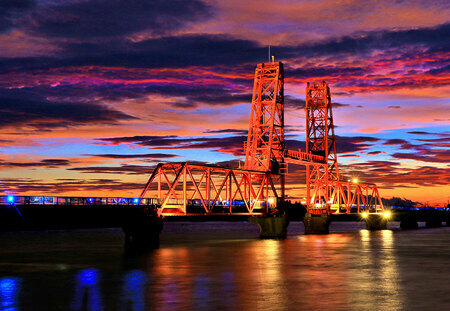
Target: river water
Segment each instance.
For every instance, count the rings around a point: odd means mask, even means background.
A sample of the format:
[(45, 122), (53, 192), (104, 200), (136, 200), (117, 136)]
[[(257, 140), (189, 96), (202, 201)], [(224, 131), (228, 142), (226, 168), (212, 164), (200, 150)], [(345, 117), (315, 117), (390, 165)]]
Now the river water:
[(255, 310), (450, 310), (450, 227), (404, 231), (398, 230), (398, 223), (392, 223), (389, 230), (371, 232), (364, 229), (364, 223), (332, 223), (329, 235), (303, 235), (303, 223), (296, 222), (290, 223), (287, 240), (259, 240), (257, 226), (246, 222), (233, 223), (219, 222), (215, 223), (166, 223), (162, 233), (160, 249), (139, 255), (124, 254), (122, 231), (117, 229), (6, 233), (0, 234), (0, 310)]

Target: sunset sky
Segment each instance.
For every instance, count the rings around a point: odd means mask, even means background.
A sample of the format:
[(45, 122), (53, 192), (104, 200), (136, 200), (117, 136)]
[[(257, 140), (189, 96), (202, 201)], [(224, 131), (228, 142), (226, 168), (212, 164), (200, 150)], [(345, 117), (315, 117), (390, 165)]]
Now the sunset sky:
[[(138, 196), (156, 163), (172, 161), (194, 161), (237, 165), (247, 133), (255, 64), (267, 61), (269, 44), (276, 60), (283, 61), (285, 68), (285, 116), (287, 145), (292, 149), (303, 148), (305, 137), (305, 81), (326, 80), (331, 87), (339, 166), (346, 174), (378, 185), (382, 198), (399, 197), (434, 205), (447, 203), (450, 193), (450, 2), (446, 0), (310, 1), (174, 0), (170, 1), (118, 0), (9, 0), (0, 2), (0, 183), (3, 194), (28, 194), (130, 196)], [(301, 168), (290, 168), (288, 194), (294, 199), (304, 197), (304, 174)]]

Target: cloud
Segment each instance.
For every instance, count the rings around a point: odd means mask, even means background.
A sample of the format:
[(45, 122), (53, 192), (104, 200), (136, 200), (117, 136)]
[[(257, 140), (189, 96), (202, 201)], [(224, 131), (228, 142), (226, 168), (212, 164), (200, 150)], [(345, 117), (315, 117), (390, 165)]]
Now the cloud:
[(55, 168), (60, 167), (67, 166), (71, 165), (70, 161), (66, 159), (44, 159), (38, 162), (8, 162), (0, 161), (0, 167), (9, 167), (7, 168), (16, 167), (36, 167)]
[(340, 37), (333, 39), (327, 39), (322, 42), (303, 44), (291, 49), (282, 50), (289, 56), (293, 54), (299, 55), (304, 54), (304, 56), (312, 56), (344, 54), (364, 54), (373, 51), (389, 49), (393, 48), (398, 49), (403, 46), (414, 46), (425, 45), (429, 48), (433, 48), (448, 47), (448, 44), (443, 44), (446, 40), (450, 31), (450, 23), (446, 23), (438, 26), (403, 30), (382, 30), (357, 33), (353, 35)]
[(103, 105), (78, 102), (54, 102), (46, 100), (37, 100), (31, 97), (27, 99), (0, 96), (0, 127), (18, 127), (16, 128), (31, 127), (37, 129), (50, 129), (60, 127), (69, 127), (78, 125), (95, 124), (116, 124), (123, 120), (137, 119), (136, 118), (119, 111)]
[(440, 150), (432, 149), (434, 150), (427, 149), (423, 149), (418, 152), (414, 153), (395, 153), (391, 155), (393, 158), (400, 159), (405, 159), (419, 161), (423, 162), (438, 163), (450, 163), (450, 149), (444, 150)]
[(86, 154), (83, 156), (88, 156), (100, 158), (113, 159), (132, 159), (141, 158), (160, 159), (168, 159), (176, 157), (178, 157), (178, 155), (168, 154), (159, 153), (155, 153), (153, 154)]
[(192, 138), (188, 137), (168, 136), (136, 136), (133, 137), (98, 138), (98, 140), (115, 144), (130, 143), (136, 144), (140, 146), (151, 147), (155, 149), (164, 149), (168, 150), (173, 149), (210, 149), (213, 151), (227, 153), (237, 156), (243, 156), (243, 143), (247, 140), (246, 136), (213, 137), (198, 137)]
[(246, 135), (248, 134), (248, 130), (232, 129), (223, 129), (215, 130), (209, 129), (205, 131), (204, 132), (204, 133), (213, 134), (228, 134), (232, 133), (235, 134)]
[(6, 31), (10, 30), (15, 24), (15, 19), (22, 14), (28, 10), (34, 7), (36, 3), (32, 0), (7, 0), (0, 2), (0, 33)]
[(407, 140), (401, 139), (389, 139), (387, 140), (382, 144), (387, 145), (401, 145), (409, 142), (405, 141)]
[(415, 168), (410, 168), (400, 167), (400, 162), (392, 161), (369, 161), (362, 163), (356, 163), (349, 165), (341, 165), (340, 168), (347, 176), (357, 176), (361, 182), (375, 183), (380, 189), (390, 189), (398, 187), (406, 187), (437, 186), (448, 185), (450, 182), (450, 170), (445, 168), (441, 168), (429, 166), (423, 166)]
[(43, 4), (31, 14), (29, 22), (25, 27), (33, 33), (50, 37), (73, 38), (99, 38), (128, 35), (143, 31), (155, 35), (165, 34), (181, 28), (190, 22), (202, 20), (212, 15), (208, 5), (201, 1), (195, 0), (175, 0), (171, 1), (157, 0), (146, 1), (142, 0), (86, 0), (88, 1), (54, 2), (48, 5)]
[(120, 196), (137, 196), (145, 183), (128, 182), (118, 179), (95, 178), (91, 179), (58, 179), (55, 181), (27, 178), (10, 178), (8, 179), (2, 179), (3, 189), (5, 192), (14, 193), (19, 193), (23, 195), (28, 192), (28, 195), (47, 195), (52, 196), (56, 194), (61, 195), (91, 195), (94, 193), (110, 197), (117, 194)]
[(133, 165), (123, 164), (119, 166), (98, 166), (76, 167), (68, 168), (68, 170), (73, 171), (79, 171), (83, 173), (98, 174), (116, 174), (135, 175), (150, 174), (153, 170), (155, 166), (147, 166)]
[[(248, 140), (246, 135), (238, 135), (223, 137), (182, 137), (171, 135), (169, 136), (139, 136), (125, 137), (97, 138), (96, 140), (114, 144), (130, 143), (145, 147), (151, 147), (155, 149), (210, 149), (217, 152), (229, 153), (235, 156), (243, 156), (243, 143)], [(338, 153), (349, 153), (363, 150), (372, 145), (371, 143), (379, 141), (380, 139), (372, 137), (359, 136), (353, 137), (336, 136), (336, 145)], [(285, 137), (285, 143), (288, 149), (295, 150), (305, 150), (305, 142), (287, 137)]]
[(297, 78), (297, 79), (314, 77), (333, 76), (341, 76), (356, 75), (360, 76), (366, 73), (366, 69), (361, 67), (343, 67), (328, 65), (329, 66), (313, 67), (304, 67), (291, 70), (289, 67), (286, 70), (288, 71), (289, 77)]
[(379, 141), (380, 139), (374, 137), (364, 136), (358, 136), (350, 137), (340, 136), (336, 135), (336, 148), (338, 153), (350, 153), (358, 151), (362, 151), (373, 145), (372, 143)]

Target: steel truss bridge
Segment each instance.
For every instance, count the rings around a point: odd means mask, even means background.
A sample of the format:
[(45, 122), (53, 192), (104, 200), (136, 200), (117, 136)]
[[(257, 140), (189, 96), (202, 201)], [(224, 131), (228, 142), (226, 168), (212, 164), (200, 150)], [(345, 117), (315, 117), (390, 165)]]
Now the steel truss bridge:
[(245, 163), (243, 168), (234, 168), (192, 163), (172, 163), (158, 164), (141, 193), (140, 198), (156, 198), (161, 215), (183, 215), (204, 214), (211, 215), (219, 213), (256, 215), (261, 214), (269, 215), (278, 212), (286, 197), (285, 180), (288, 170), (288, 164), (306, 165), (307, 211), (312, 214), (333, 213), (359, 213), (363, 211), (373, 213), (381, 213), (384, 209), (376, 184), (355, 183), (344, 180), (340, 174), (337, 159), (330, 89), (325, 82), (317, 82), (307, 83), (306, 92), (306, 150), (287, 150), (285, 145), (284, 104), (284, 71), (282, 62), (271, 62), (257, 65), (255, 72), (248, 136), (244, 143)]
[(340, 173), (337, 158), (330, 89), (325, 82), (315, 82), (307, 83), (306, 92), (306, 150), (288, 150), (285, 145), (284, 102), (284, 71), (282, 62), (258, 63), (255, 72), (248, 136), (244, 143), (245, 163), (242, 168), (235, 168), (186, 162), (182, 163), (161, 163), (156, 166), (140, 195), (134, 198), (63, 197), (41, 196), (0, 196), (0, 204), (11, 204), (25, 206), (36, 204), (45, 205), (65, 205), (138, 206), (147, 205), (157, 209), (157, 214), (165, 216), (226, 215), (279, 215), (286, 197), (285, 181), (289, 164), (306, 165), (306, 199), (307, 211), (312, 214), (325, 214), (382, 213), (384, 209), (376, 184), (370, 184), (347, 182)]

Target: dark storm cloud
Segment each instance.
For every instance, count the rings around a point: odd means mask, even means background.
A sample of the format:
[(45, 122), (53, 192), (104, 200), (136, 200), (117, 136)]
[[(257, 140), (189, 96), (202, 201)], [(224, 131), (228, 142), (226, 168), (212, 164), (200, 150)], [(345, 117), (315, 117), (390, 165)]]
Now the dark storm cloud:
[(2, 0), (0, 3), (0, 33), (11, 29), (15, 24), (15, 20), (22, 14), (29, 9), (35, 6), (35, 1), (29, 0)]
[(122, 120), (136, 119), (134, 117), (102, 105), (86, 103), (62, 102), (52, 102), (45, 99), (36, 99), (36, 95), (29, 97), (33, 99), (26, 99), (14, 97), (3, 97), (0, 92), (0, 127), (31, 127), (41, 129), (46, 129), (60, 127), (67, 127), (88, 124), (115, 124)]
[(61, 2), (54, 2), (49, 5), (43, 5), (30, 16), (30, 24), (26, 26), (34, 33), (50, 37), (73, 38), (93, 38), (119, 36), (126, 35), (145, 30), (153, 34), (164, 34), (180, 28), (189, 22), (198, 21), (211, 15), (211, 11), (208, 5), (201, 1), (195, 0), (113, 0), (87, 0), (89, 1)]

